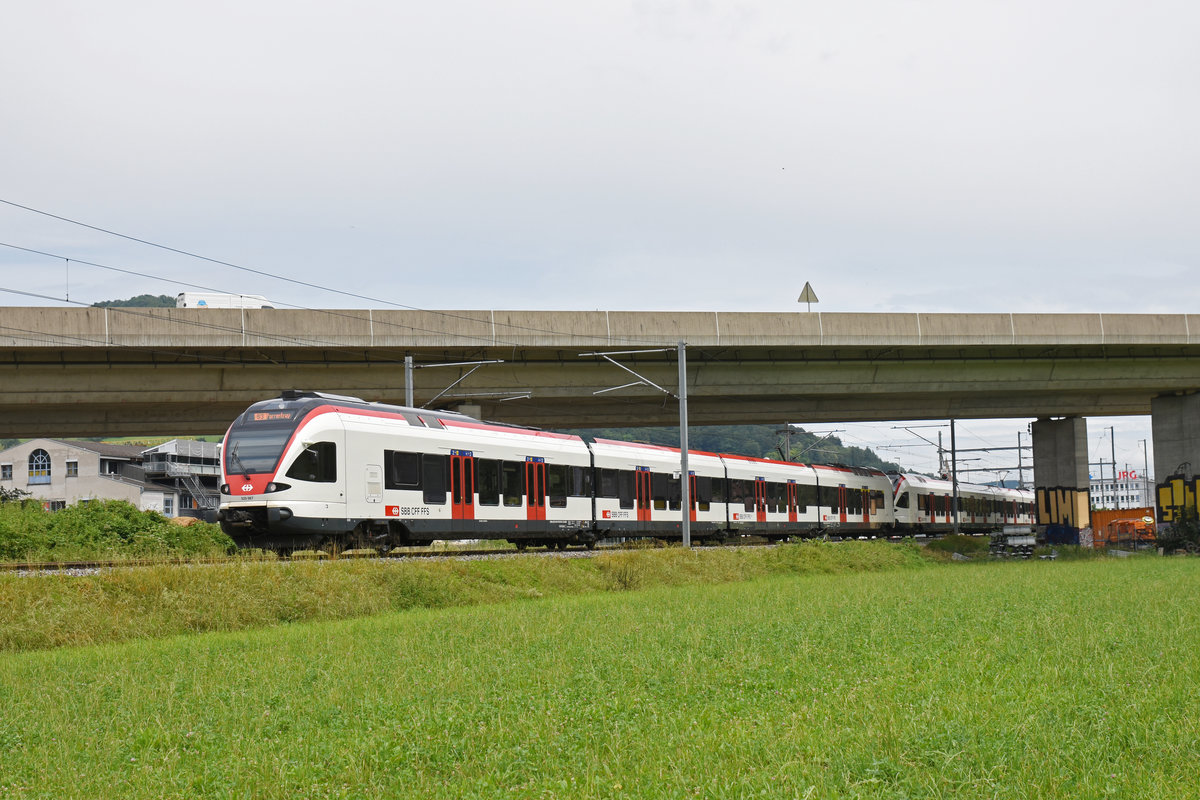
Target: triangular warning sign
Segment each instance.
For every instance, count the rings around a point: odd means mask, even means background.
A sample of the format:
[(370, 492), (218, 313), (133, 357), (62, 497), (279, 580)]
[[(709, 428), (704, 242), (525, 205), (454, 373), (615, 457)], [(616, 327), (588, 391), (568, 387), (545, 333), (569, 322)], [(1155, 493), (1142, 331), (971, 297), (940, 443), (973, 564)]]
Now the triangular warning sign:
[(806, 281), (804, 288), (797, 302), (814, 303), (820, 302), (819, 301), (809, 282)]

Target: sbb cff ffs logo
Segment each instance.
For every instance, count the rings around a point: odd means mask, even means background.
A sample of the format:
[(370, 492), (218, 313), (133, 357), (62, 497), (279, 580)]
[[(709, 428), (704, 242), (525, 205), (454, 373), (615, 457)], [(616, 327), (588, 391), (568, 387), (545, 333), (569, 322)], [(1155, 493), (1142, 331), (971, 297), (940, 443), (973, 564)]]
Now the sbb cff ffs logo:
[(243, 492), (248, 493), (254, 490), (253, 484), (250, 483), (246, 483), (241, 487)]

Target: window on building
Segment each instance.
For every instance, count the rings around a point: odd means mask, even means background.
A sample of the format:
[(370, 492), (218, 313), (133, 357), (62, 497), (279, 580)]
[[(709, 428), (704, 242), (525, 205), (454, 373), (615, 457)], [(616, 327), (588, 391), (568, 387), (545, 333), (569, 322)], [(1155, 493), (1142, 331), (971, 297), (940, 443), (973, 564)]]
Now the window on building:
[(78, 461), (68, 460), (66, 463), (66, 477), (70, 478), (73, 477), (78, 477), (79, 473), (79, 468)]
[(164, 496), (163, 503), (163, 515), (169, 517), (174, 515), (174, 498), (171, 496)]
[(0, 464), (0, 480), (7, 481), (11, 481), (13, 478), (12, 464)]
[(29, 473), (28, 484), (51, 484), (51, 462), (49, 454), (43, 449), (37, 449), (32, 451), (29, 457)]

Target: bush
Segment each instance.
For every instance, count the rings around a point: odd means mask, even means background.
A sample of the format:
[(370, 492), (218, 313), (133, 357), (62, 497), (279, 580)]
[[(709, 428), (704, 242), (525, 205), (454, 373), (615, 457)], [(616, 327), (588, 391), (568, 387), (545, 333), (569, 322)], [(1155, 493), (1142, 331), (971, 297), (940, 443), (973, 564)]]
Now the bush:
[(1185, 507), (1179, 510), (1179, 515), (1171, 525), (1159, 528), (1156, 537), (1156, 545), (1162, 548), (1166, 554), (1179, 550), (1183, 550), (1194, 553), (1200, 551), (1200, 515), (1195, 508)]
[(11, 560), (67, 560), (120, 557), (209, 556), (222, 554), (233, 548), (233, 543), (216, 525), (201, 523), (184, 526), (174, 524), (157, 512), (142, 510), (125, 501), (109, 500), (78, 504), (56, 512), (45, 511), (38, 502), (27, 501), (0, 503), (0, 558)]

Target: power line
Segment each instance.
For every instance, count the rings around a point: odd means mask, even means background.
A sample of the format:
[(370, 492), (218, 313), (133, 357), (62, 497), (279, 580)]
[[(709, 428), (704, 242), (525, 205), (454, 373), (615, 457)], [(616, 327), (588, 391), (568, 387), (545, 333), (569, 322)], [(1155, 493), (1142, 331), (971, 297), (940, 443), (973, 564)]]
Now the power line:
[[(451, 319), (474, 321), (470, 318), (444, 311), (426, 309), (334, 288), (229, 262), (111, 230), (0, 198), (1, 203), (30, 212), (144, 245), (192, 258), (289, 283), (397, 308), (439, 315)], [(577, 338), (587, 338), (583, 335), (559, 331), (506, 324), (503, 326), (515, 330), (524, 330), (536, 333), (546, 333)], [(88, 262), (6, 244), (14, 248), (62, 259), (97, 266)], [(616, 336), (617, 340), (633, 344), (646, 343), (646, 340)], [(167, 279), (126, 271), (130, 273), (162, 280)]]

